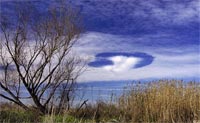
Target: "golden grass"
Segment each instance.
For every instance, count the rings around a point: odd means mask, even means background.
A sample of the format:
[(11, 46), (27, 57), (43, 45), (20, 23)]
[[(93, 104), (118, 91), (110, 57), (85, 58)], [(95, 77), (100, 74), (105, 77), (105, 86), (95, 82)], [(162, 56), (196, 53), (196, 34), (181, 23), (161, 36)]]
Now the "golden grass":
[(146, 85), (142, 85), (138, 84), (132, 87), (131, 91), (125, 94), (121, 97), (119, 102), (119, 106), (124, 112), (124, 119), (126, 120), (130, 120), (133, 122), (188, 122), (199, 121), (200, 119), (200, 83), (191, 82), (187, 83), (182, 82), (184, 81), (170, 80), (161, 80), (156, 82), (152, 82)]

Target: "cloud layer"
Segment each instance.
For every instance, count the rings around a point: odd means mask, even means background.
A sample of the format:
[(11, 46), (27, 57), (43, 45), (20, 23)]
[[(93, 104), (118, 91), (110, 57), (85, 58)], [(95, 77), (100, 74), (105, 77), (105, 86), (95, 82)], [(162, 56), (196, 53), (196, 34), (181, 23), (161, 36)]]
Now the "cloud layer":
[[(200, 72), (199, 66), (200, 62), (199, 49), (199, 45), (194, 43), (186, 43), (181, 45), (181, 43), (176, 45), (172, 44), (180, 40), (184, 40), (184, 37), (179, 36), (175, 37), (170, 37), (168, 34), (164, 35), (149, 35), (135, 36), (117, 35), (101, 33), (93, 32), (88, 32), (83, 35), (79, 40), (79, 44), (75, 47), (76, 51), (89, 57), (91, 61), (86, 72), (80, 77), (80, 81), (109, 81), (130, 80), (153, 79), (171, 78), (180, 79), (185, 79), (189, 78), (192, 79), (199, 80)], [(137, 67), (137, 63), (142, 65), (142, 59), (148, 60), (144, 56), (144, 52), (153, 58), (153, 62), (150, 62), (146, 67), (144, 63), (143, 65), (144, 67), (141, 66), (134, 70), (133, 67)], [(194, 39), (187, 38), (188, 42)], [(142, 53), (143, 55), (137, 55), (138, 52)], [(159, 39), (161, 41), (155, 41)]]

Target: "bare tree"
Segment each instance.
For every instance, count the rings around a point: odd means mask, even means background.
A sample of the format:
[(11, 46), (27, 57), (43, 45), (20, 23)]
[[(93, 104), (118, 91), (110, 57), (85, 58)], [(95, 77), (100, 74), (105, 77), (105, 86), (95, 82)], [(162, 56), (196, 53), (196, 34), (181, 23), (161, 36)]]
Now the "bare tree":
[[(44, 15), (39, 17), (33, 6), (27, 6), (22, 9), (17, 6), (17, 15), (13, 16), (16, 17), (14, 21), (8, 21), (10, 17), (1, 15), (1, 29), (0, 52), (0, 90), (1, 88), (0, 96), (19, 105), (25, 109), (29, 110), (30, 108), (27, 104), (26, 100), (31, 99), (34, 105), (32, 105), (43, 114), (50, 113), (52, 107), (57, 107), (57, 112), (61, 112), (62, 108), (70, 108), (69, 103), (72, 97), (70, 97), (74, 90), (74, 86), (77, 78), (83, 70), (84, 66), (79, 58), (74, 56), (71, 50), (74, 44), (77, 40), (81, 31), (80, 18), (77, 13), (73, 11), (66, 4), (58, 3), (55, 6), (50, 8)], [(31, 9), (34, 14), (32, 16), (30, 11), (26, 12)], [(21, 93), (26, 90), (27, 94)]]

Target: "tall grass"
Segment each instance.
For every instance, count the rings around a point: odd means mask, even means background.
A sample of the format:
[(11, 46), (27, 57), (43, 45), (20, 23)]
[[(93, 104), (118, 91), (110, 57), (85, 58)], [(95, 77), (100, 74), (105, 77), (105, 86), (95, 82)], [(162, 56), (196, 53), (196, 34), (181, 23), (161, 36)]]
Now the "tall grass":
[(187, 83), (182, 82), (184, 81), (170, 80), (159, 80), (161, 81), (151, 82), (146, 85), (142, 85), (138, 84), (132, 87), (131, 91), (130, 91), (122, 96), (119, 101), (119, 108), (124, 111), (124, 120), (128, 120), (134, 122), (192, 122), (196, 120), (200, 120), (200, 83), (191, 82)]

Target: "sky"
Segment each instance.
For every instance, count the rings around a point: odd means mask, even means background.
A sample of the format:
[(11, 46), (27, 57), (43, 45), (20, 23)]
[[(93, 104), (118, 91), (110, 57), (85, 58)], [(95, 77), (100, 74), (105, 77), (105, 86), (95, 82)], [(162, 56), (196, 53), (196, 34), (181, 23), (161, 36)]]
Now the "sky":
[[(70, 2), (74, 7), (79, 9), (80, 13), (83, 18), (84, 30), (73, 50), (75, 52), (81, 56), (88, 59), (87, 71), (84, 72), (79, 78), (79, 82), (113, 81), (163, 79), (169, 78), (170, 79), (179, 79), (200, 81), (200, 27), (199, 22), (200, 4), (200, 0), (70, 0)], [(42, 6), (43, 2), (37, 1), (38, 5)], [(45, 9), (44, 5), (41, 9)]]
[(89, 64), (89, 69), (80, 79), (83, 81), (107, 81), (130, 80), (167, 79), (165, 78), (195, 80), (199, 81), (200, 71), (200, 56), (199, 23), (199, 15), (200, 1), (196, 0), (138, 0), (83, 0), (71, 1), (74, 5), (80, 8), (81, 14), (83, 14), (85, 26), (87, 31), (80, 39), (80, 43), (78, 47), (80, 47), (79, 52), (86, 54), (90, 57), (91, 61)]

